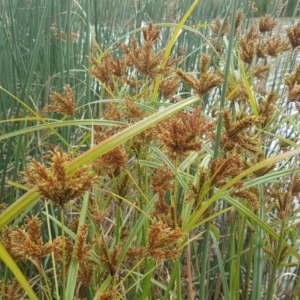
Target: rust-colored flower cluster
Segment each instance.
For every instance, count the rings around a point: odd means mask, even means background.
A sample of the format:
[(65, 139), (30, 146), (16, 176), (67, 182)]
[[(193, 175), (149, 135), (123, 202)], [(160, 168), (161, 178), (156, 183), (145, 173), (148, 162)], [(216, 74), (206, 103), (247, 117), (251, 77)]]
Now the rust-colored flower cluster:
[(118, 46), (123, 52), (123, 58), (118, 57), (114, 58), (110, 53), (105, 53), (100, 60), (92, 56), (91, 61), (92, 65), (90, 69), (90, 73), (107, 88), (112, 93), (118, 90), (118, 86), (124, 87), (126, 85), (134, 91), (136, 91), (138, 87), (144, 85), (147, 77), (153, 80), (159, 75), (164, 77), (159, 87), (160, 93), (166, 98), (172, 97), (179, 87), (179, 81), (177, 77), (174, 73), (174, 67), (182, 58), (174, 58), (170, 56), (164, 61), (164, 50), (158, 51), (154, 49), (159, 40), (160, 32), (158, 28), (149, 22), (149, 26), (142, 29), (143, 40), (140, 46), (136, 37), (132, 38), (129, 44), (122, 43)]
[(286, 29), (287, 34), (291, 45), (293, 49), (294, 49), (300, 45), (300, 21), (298, 21), (293, 27), (289, 28)]
[(170, 56), (162, 67), (161, 63), (163, 58), (164, 51), (154, 52), (153, 47), (157, 42), (159, 38), (160, 32), (158, 28), (149, 23), (148, 27), (142, 29), (143, 39), (143, 45), (139, 47), (136, 39), (134, 37), (131, 41), (131, 48), (124, 44), (121, 46), (125, 53), (127, 58), (127, 62), (129, 66), (133, 66), (141, 73), (148, 76), (153, 77), (159, 75), (165, 75), (169, 73), (173, 65), (179, 61), (178, 59), (174, 59)]
[(258, 27), (260, 32), (263, 33), (271, 31), (276, 27), (277, 23), (276, 21), (272, 20), (270, 15), (266, 15), (259, 18), (259, 23)]
[(253, 209), (254, 212), (257, 212), (258, 208), (259, 210), (260, 204), (258, 195), (258, 191), (256, 189), (254, 192), (247, 190), (236, 190), (231, 193), (231, 196), (240, 198), (245, 199), (248, 204), (249, 207)]
[(225, 131), (222, 135), (221, 139), (222, 147), (228, 151), (233, 151), (233, 153), (239, 153), (243, 150), (252, 153), (259, 153), (258, 145), (258, 141), (254, 134), (248, 129), (251, 127), (258, 124), (262, 124), (262, 118), (252, 115), (241, 116), (239, 120), (233, 123), (230, 114), (228, 110), (224, 110), (222, 113), (224, 120)]
[(220, 85), (223, 81), (223, 77), (220, 72), (216, 72), (209, 69), (208, 70), (208, 66), (210, 58), (208, 55), (203, 55), (201, 58), (200, 71), (201, 69), (200, 77), (199, 79), (193, 75), (187, 73), (180, 69), (177, 70), (177, 73), (180, 78), (191, 88), (197, 92), (200, 96), (203, 96), (214, 88)]
[(120, 262), (119, 260), (119, 256), (121, 251), (121, 244), (116, 245), (111, 249), (109, 249), (106, 243), (102, 238), (99, 243), (100, 249), (100, 253), (99, 260), (102, 266), (105, 268), (106, 272), (112, 276), (115, 276)]
[(15, 279), (11, 280), (13, 281), (8, 280), (7, 282), (0, 281), (0, 295), (2, 299), (25, 299), (26, 295), (25, 291), (19, 282)]
[[(124, 146), (117, 146), (106, 154), (95, 160), (92, 165), (95, 172), (99, 175), (104, 173), (108, 174), (112, 179), (118, 176), (125, 165), (127, 161), (127, 154), (125, 150)], [(114, 133), (110, 130), (106, 131), (103, 127), (99, 126), (94, 126), (94, 139), (96, 144), (100, 143)]]
[(158, 221), (154, 221), (151, 225), (149, 230), (148, 239), (148, 250), (147, 248), (148, 253), (153, 259), (157, 261), (168, 260), (175, 260), (181, 253), (180, 245), (178, 244), (183, 237), (183, 233), (179, 227), (174, 229), (167, 226), (164, 222)]
[(299, 174), (293, 172), (290, 177), (283, 180), (279, 183), (270, 184), (266, 189), (266, 193), (269, 197), (267, 205), (268, 209), (275, 209), (276, 214), (278, 218), (283, 221), (287, 220), (294, 215), (294, 210), (297, 209), (294, 204), (299, 203), (300, 185), (300, 178)]
[(116, 58), (114, 59), (109, 53), (105, 53), (101, 61), (99, 61), (92, 55), (91, 60), (92, 66), (90, 70), (90, 74), (94, 76), (98, 80), (112, 91), (116, 90), (116, 84), (119, 83), (123, 84), (127, 81), (126, 77), (126, 73), (127, 63), (126, 59)]
[[(222, 36), (227, 35), (230, 33), (230, 29), (232, 21), (232, 17), (229, 16), (229, 17), (222, 21), (220, 18), (216, 18), (211, 27), (213, 34), (217, 36)], [(235, 34), (237, 33), (240, 26), (242, 22), (244, 15), (242, 11), (240, 9), (237, 13), (237, 14), (234, 26), (235, 26)]]
[(75, 112), (76, 104), (73, 92), (70, 86), (68, 84), (64, 86), (64, 93), (62, 94), (55, 92), (50, 96), (52, 100), (54, 100), (56, 104), (51, 104), (47, 105), (44, 109), (44, 111), (60, 113), (66, 115), (70, 116), (74, 116)]
[(299, 102), (300, 100), (300, 64), (297, 64), (297, 65), (294, 71), (288, 75), (287, 75), (285, 79), (285, 83), (287, 87), (288, 93), (288, 101), (293, 102)]
[(2, 238), (4, 247), (8, 250), (11, 256), (16, 260), (29, 260), (36, 266), (39, 271), (41, 271), (41, 260), (49, 255), (54, 252), (57, 261), (62, 261), (63, 257), (62, 252), (63, 245), (66, 249), (65, 253), (69, 254), (68, 258), (65, 262), (70, 262), (70, 255), (72, 252), (72, 244), (69, 239), (65, 239), (64, 244), (61, 237), (55, 238), (52, 242), (48, 242), (44, 243), (41, 232), (42, 223), (39, 218), (35, 217), (26, 217), (25, 224), (22, 228), (18, 228), (13, 230), (8, 227), (4, 229)]
[(153, 220), (149, 228), (148, 234), (147, 247), (131, 247), (128, 252), (128, 256), (133, 258), (133, 259), (149, 257), (158, 262), (169, 260), (173, 260), (177, 259), (180, 255), (182, 250), (180, 246), (184, 234), (179, 227), (175, 228), (170, 227), (165, 223), (161, 221), (157, 220)]
[(277, 57), (278, 55), (291, 49), (290, 42), (279, 35), (267, 36), (266, 38), (263, 34), (267, 32), (272, 31), (275, 27), (277, 23), (270, 19), (272, 18), (268, 15), (259, 18), (258, 24), (251, 26), (248, 30), (245, 35), (239, 38), (238, 45), (239, 43), (240, 56), (243, 61), (248, 64), (252, 64), (255, 58), (260, 58), (264, 59), (268, 57)]
[(237, 155), (232, 155), (227, 158), (223, 159), (221, 158), (217, 158), (211, 161), (210, 167), (210, 171), (211, 185), (215, 186), (217, 185), (221, 185), (225, 184), (228, 179), (236, 176), (242, 172), (244, 168), (243, 162), (242, 162), (241, 158)]
[(89, 172), (88, 167), (84, 167), (76, 171), (72, 175), (68, 176), (66, 172), (66, 165), (73, 158), (72, 154), (63, 152), (62, 149), (57, 147), (50, 150), (52, 156), (47, 159), (49, 162), (49, 167), (45, 166), (45, 165), (34, 160), (28, 166), (24, 173), (28, 183), (32, 187), (36, 187), (38, 192), (43, 199), (50, 200), (60, 206), (62, 206), (72, 200), (82, 197), (85, 192), (90, 190), (97, 181), (97, 177), (93, 173)]
[(278, 98), (278, 95), (274, 92), (270, 92), (265, 98), (262, 102), (260, 106), (259, 113), (262, 119), (262, 126), (264, 127), (271, 121), (274, 116), (276, 108), (275, 103)]
[(192, 113), (184, 112), (180, 112), (176, 115), (168, 120), (161, 123), (156, 126), (156, 131), (158, 134), (158, 139), (162, 144), (165, 147), (166, 151), (171, 158), (183, 157), (190, 151), (199, 151), (201, 148), (201, 143), (200, 139), (203, 134), (207, 133), (207, 130), (212, 126), (205, 118), (201, 117), (201, 113), (199, 108), (195, 108)]
[(94, 273), (96, 266), (96, 264), (92, 257), (92, 251), (99, 240), (97, 236), (93, 237), (91, 241), (87, 242), (89, 228), (87, 224), (83, 224), (78, 230), (78, 235), (77, 242), (74, 249), (74, 255), (78, 262), (80, 267), (79, 268), (78, 281), (82, 284), (88, 286)]

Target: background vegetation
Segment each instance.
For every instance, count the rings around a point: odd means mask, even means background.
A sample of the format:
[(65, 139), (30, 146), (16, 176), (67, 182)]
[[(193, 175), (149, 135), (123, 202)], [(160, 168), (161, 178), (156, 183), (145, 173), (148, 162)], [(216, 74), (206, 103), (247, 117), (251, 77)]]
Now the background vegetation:
[(300, 43), (299, 14), (299, 1), (208, 1), (110, 1), (37, 1), (2, 0), (0, 6), (0, 42), (2, 71), (0, 75), (0, 265), (0, 294), (3, 299), (157, 299), (274, 299), (298, 299), (299, 295), (299, 160), (299, 82), (298, 47)]

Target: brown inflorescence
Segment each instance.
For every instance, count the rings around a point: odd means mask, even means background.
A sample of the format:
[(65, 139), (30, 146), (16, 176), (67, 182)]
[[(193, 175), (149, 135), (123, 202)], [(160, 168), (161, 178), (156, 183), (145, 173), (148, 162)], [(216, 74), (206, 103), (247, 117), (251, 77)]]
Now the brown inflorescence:
[(109, 249), (104, 239), (99, 240), (99, 247), (100, 253), (99, 260), (101, 264), (111, 276), (115, 276), (118, 268), (120, 251), (121, 251), (121, 246), (120, 244), (116, 245), (111, 249)]
[(204, 63), (205, 67), (203, 67), (199, 66), (202, 71), (199, 79), (193, 75), (187, 73), (180, 69), (177, 70), (177, 74), (188, 86), (194, 90), (201, 96), (203, 96), (214, 88), (220, 85), (223, 81), (223, 77), (220, 72), (217, 72), (207, 69), (207, 57), (208, 56), (204, 55), (201, 61)]
[(257, 27), (255, 26), (251, 26), (247, 31), (245, 35), (239, 39), (240, 56), (243, 61), (248, 64), (251, 64), (256, 55), (256, 51), (258, 44), (259, 37), (259, 33)]
[(199, 151), (201, 148), (201, 144), (200, 137), (207, 132), (211, 125), (205, 118), (201, 117), (200, 109), (196, 107), (192, 113), (181, 112), (176, 115), (168, 120), (161, 123), (156, 126), (157, 138), (162, 143), (170, 157), (174, 158), (178, 156), (183, 156), (190, 151)]
[[(105, 173), (113, 178), (119, 175), (122, 169), (125, 165), (127, 161), (127, 154), (125, 150), (124, 146), (117, 146), (112, 150), (95, 160), (92, 165), (95, 172), (99, 175)], [(99, 126), (94, 126), (94, 139), (96, 144), (99, 144), (113, 134), (113, 132), (105, 131), (103, 127)]]
[(242, 172), (244, 168), (241, 158), (237, 155), (232, 155), (225, 159), (217, 158), (212, 160), (210, 166), (210, 172), (211, 184), (215, 186), (216, 185), (222, 185), (227, 182), (226, 181), (227, 179), (232, 178), (236, 176)]
[(274, 115), (276, 108), (275, 103), (278, 98), (278, 95), (274, 92), (270, 92), (265, 98), (262, 102), (259, 109), (259, 113), (262, 119), (262, 126), (265, 127), (272, 119)]
[(286, 29), (287, 34), (289, 39), (289, 41), (293, 49), (294, 49), (300, 45), (300, 21), (298, 21), (293, 27), (289, 28)]
[(126, 83), (126, 76), (127, 60), (120, 58), (113, 58), (110, 53), (105, 53), (100, 61), (93, 56), (90, 57), (92, 65), (90, 69), (90, 74), (92, 75), (103, 84), (110, 88), (111, 91), (114, 91), (116, 87), (116, 82), (119, 81), (122, 83)]
[(276, 21), (272, 20), (270, 15), (266, 15), (264, 16), (259, 18), (259, 31), (262, 33), (271, 31), (276, 27), (277, 23)]
[(262, 124), (262, 118), (253, 115), (243, 116), (236, 122), (232, 123), (230, 114), (228, 110), (223, 110), (222, 115), (224, 120), (225, 132), (222, 134), (221, 141), (222, 146), (228, 151), (232, 151), (237, 154), (242, 149), (248, 152), (252, 153), (256, 153), (260, 152), (258, 146), (258, 142), (255, 138), (252, 133), (248, 131), (249, 128), (257, 124)]
[(97, 181), (97, 177), (93, 173), (89, 172), (88, 167), (82, 167), (69, 176), (67, 175), (66, 170), (67, 165), (74, 156), (70, 153), (64, 153), (61, 148), (57, 147), (58, 148), (51, 148), (51, 157), (48, 159), (49, 163), (49, 167), (45, 166), (45, 165), (34, 160), (28, 166), (24, 173), (29, 186), (35, 187), (43, 199), (50, 200), (60, 206), (62, 206), (72, 200), (82, 197), (85, 192), (90, 190)]
[(13, 300), (14, 299), (26, 299), (26, 295), (25, 291), (19, 282), (15, 279), (11, 280), (13, 281), (8, 280), (7, 282), (1, 281), (0, 282), (0, 296), (4, 298), (1, 299)]
[(74, 116), (75, 114), (75, 108), (76, 104), (73, 92), (70, 86), (68, 84), (64, 86), (64, 93), (62, 94), (55, 92), (50, 96), (53, 101), (57, 104), (51, 104), (47, 105), (44, 109), (44, 111), (49, 112), (54, 112), (59, 113), (70, 116)]
[(244, 102), (248, 100), (249, 98), (248, 92), (244, 83), (242, 80), (240, 80), (236, 82), (231, 82), (228, 84), (227, 93), (227, 99), (232, 101), (236, 101), (236, 100)]
[(295, 71), (286, 76), (285, 81), (288, 91), (288, 101), (292, 102), (296, 102), (300, 101), (300, 65), (299, 63), (296, 67)]
[[(33, 216), (34, 217), (26, 217), (24, 227), (12, 230), (7, 227), (4, 229), (4, 233), (2, 239), (4, 247), (8, 250), (11, 256), (16, 260), (30, 260), (38, 269), (40, 272), (41, 263), (41, 259), (50, 255), (53, 251), (56, 255), (57, 262), (62, 260), (62, 249), (63, 243), (61, 237), (58, 237), (51, 242), (44, 243), (42, 239), (41, 233), (41, 229), (42, 223), (37, 217)], [(69, 254), (72, 253), (72, 244), (69, 239), (65, 239), (65, 246), (67, 249)], [(70, 255), (67, 261), (68, 263), (70, 260)]]
[(139, 46), (136, 38), (131, 38), (131, 45), (129, 46), (125, 44), (119, 46), (124, 50), (126, 57), (127, 61), (127, 65), (135, 68), (142, 74), (152, 77), (159, 75), (165, 75), (169, 73), (172, 68), (174, 64), (182, 59), (173, 59), (170, 55), (163, 66), (161, 65), (164, 55), (164, 51), (155, 52), (153, 49), (154, 44), (157, 43), (160, 33), (158, 28), (151, 23), (149, 23), (148, 27), (142, 29), (143, 37), (144, 38), (143, 45)]
[(96, 266), (96, 262), (92, 259), (92, 251), (94, 247), (98, 241), (98, 237), (94, 237), (91, 241), (87, 243), (86, 241), (88, 234), (88, 230), (89, 228), (87, 224), (83, 224), (78, 230), (78, 233), (77, 242), (74, 249), (74, 255), (76, 258), (78, 262), (80, 267), (79, 268), (78, 279), (82, 284), (89, 285)]
[(255, 192), (248, 191), (246, 190), (236, 190), (231, 193), (231, 196), (242, 198), (246, 200), (248, 204), (253, 210), (255, 212), (259, 209), (260, 205), (260, 204), (257, 191)]
[(183, 238), (183, 233), (180, 228), (176, 228), (176, 229), (168, 227), (167, 224), (160, 221), (153, 221), (150, 227), (148, 237), (148, 245), (147, 249), (148, 253), (153, 259), (157, 261), (168, 260), (175, 260), (181, 254), (181, 250), (178, 245), (179, 241)]
[(96, 299), (99, 300), (115, 300), (120, 299), (118, 295), (117, 291), (116, 291), (113, 289), (108, 289), (106, 290), (100, 294), (98, 298)]
[(180, 81), (177, 75), (176, 75), (169, 78), (163, 79), (160, 84), (159, 89), (160, 92), (165, 99), (169, 99), (172, 98), (177, 91), (180, 85)]
[(276, 57), (280, 54), (284, 52), (288, 51), (291, 49), (290, 45), (288, 41), (281, 38), (282, 37), (278, 35), (274, 35), (274, 36), (269, 37), (264, 40), (263, 43), (266, 50), (267, 55), (271, 56), (272, 57)]

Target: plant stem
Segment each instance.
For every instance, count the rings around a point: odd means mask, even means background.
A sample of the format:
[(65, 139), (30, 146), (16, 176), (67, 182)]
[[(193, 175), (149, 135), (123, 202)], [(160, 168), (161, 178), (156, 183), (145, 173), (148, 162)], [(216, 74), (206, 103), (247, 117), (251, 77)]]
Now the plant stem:
[(272, 270), (269, 282), (268, 283), (267, 296), (267, 300), (271, 300), (275, 298), (273, 296), (275, 283), (276, 277), (276, 273), (277, 273), (281, 255), (282, 251), (282, 242), (284, 237), (284, 233), (286, 224), (285, 220), (282, 220), (280, 231), (280, 234), (277, 246), (276, 253), (276, 254), (272, 268)]
[[(227, 87), (229, 78), (230, 65), (231, 61), (233, 44), (234, 38), (235, 25), (237, 6), (237, 0), (232, 0), (232, 19), (227, 54), (225, 69), (224, 82), (223, 81), (222, 93), (220, 103), (220, 111), (224, 108), (225, 104)], [(209, 280), (209, 275), (206, 274), (207, 270), (208, 252), (209, 239), (210, 231), (210, 225), (208, 221), (205, 225), (205, 230), (202, 251), (203, 251), (202, 256), (201, 268), (200, 285), (200, 300), (206, 300), (206, 288), (205, 286), (206, 280)], [(219, 116), (217, 125), (217, 129), (215, 141), (214, 153), (213, 157), (215, 158), (218, 157), (220, 145), (222, 128), (222, 123), (223, 123), (221, 114)]]
[(60, 208), (61, 229), (62, 247), (62, 279), (61, 277), (62, 285), (62, 299), (65, 300), (65, 296), (66, 280), (66, 247), (65, 230), (64, 228), (65, 224), (64, 209), (63, 204)]

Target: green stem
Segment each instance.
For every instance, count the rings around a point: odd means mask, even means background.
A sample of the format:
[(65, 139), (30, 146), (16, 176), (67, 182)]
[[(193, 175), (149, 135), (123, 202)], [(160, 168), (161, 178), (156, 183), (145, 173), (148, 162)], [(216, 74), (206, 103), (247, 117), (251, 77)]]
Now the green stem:
[[(220, 111), (224, 108), (225, 104), (227, 89), (228, 82), (229, 78), (230, 66), (232, 56), (232, 52), (234, 41), (235, 22), (236, 18), (237, 5), (238, 1), (234, 0), (232, 2), (232, 19), (230, 33), (229, 41), (227, 51), (226, 63), (225, 68), (224, 80), (222, 88), (222, 93), (220, 103)], [(200, 285), (200, 300), (206, 300), (206, 281), (209, 280), (209, 276), (206, 274), (207, 272), (208, 250), (210, 230), (210, 225), (208, 221), (205, 225), (205, 230), (202, 251), (203, 251), (202, 256), (201, 268)], [(223, 121), (220, 113), (218, 120), (215, 142), (214, 153), (213, 157), (217, 158), (219, 154), (220, 142), (221, 141), (222, 125)]]
[(142, 287), (142, 291), (143, 291), (139, 299), (145, 299), (149, 300), (152, 298), (151, 295), (151, 280), (152, 278), (155, 265), (155, 261), (152, 259), (146, 259), (146, 264), (145, 273), (147, 274), (143, 281)]
[[(58, 300), (59, 298), (59, 288), (57, 276), (56, 264), (54, 252), (51, 253), (52, 264), (53, 272), (53, 276), (55, 284), (55, 290), (57, 297)], [(49, 242), (51, 243), (53, 241), (52, 236), (51, 230), (50, 223), (49, 215), (48, 202), (46, 202), (45, 205), (46, 214), (47, 226), (49, 238)]]
[(282, 241), (283, 243), (284, 233), (286, 224), (285, 220), (282, 220), (280, 234), (276, 251), (276, 254), (272, 268), (272, 270), (270, 278), (268, 285), (267, 296), (267, 300), (271, 300), (274, 299), (273, 297), (275, 281), (276, 279), (276, 274), (278, 270), (279, 262), (280, 264), (280, 259), (282, 251), (282, 245), (283, 247)]
[[(254, 244), (254, 252), (253, 261), (254, 259), (253, 268), (253, 288), (252, 293), (251, 300), (255, 300), (261, 298), (262, 285), (263, 269), (263, 258), (262, 260), (263, 252), (262, 247), (263, 231), (261, 227), (262, 226), (258, 226), (256, 233)], [(264, 199), (261, 195), (260, 203), (260, 207), (258, 213), (260, 219), (264, 221)], [(260, 184), (259, 187), (259, 194), (263, 195), (263, 188)]]
[(65, 300), (65, 296), (66, 278), (66, 255), (65, 248), (66, 244), (65, 233), (64, 225), (65, 226), (64, 208), (62, 205), (60, 208), (61, 227), (62, 248), (62, 279), (61, 277), (62, 285), (62, 295), (63, 295), (62, 299)]
[(176, 279), (177, 283), (176, 288), (177, 296), (177, 300), (181, 300), (182, 299), (182, 295), (181, 284), (182, 286), (181, 279), (182, 281), (181, 275), (181, 271), (180, 258), (178, 258), (176, 262), (175, 268), (177, 276)]

